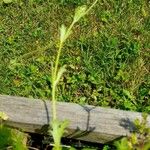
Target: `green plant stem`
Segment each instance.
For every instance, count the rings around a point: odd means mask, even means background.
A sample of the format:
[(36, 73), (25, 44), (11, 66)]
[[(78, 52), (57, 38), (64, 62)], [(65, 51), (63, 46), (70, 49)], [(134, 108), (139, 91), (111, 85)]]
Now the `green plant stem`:
[[(57, 54), (54, 69), (52, 66), (52, 107), (53, 117), (53, 121), (57, 119), (56, 108), (56, 104), (57, 100), (56, 99), (56, 82), (55, 82), (57, 77), (58, 69), (59, 61), (61, 53), (63, 46), (63, 45), (69, 34), (70, 34), (73, 27), (76, 22), (76, 21), (73, 20), (73, 21), (67, 30), (67, 32), (65, 34), (65, 38), (60, 42), (58, 52)], [(99, 0), (95, 0), (95, 1), (89, 8), (85, 13), (86, 14), (88, 13), (97, 2)]]
[(86, 14), (91, 10), (98, 1), (99, 0), (95, 0), (93, 4), (89, 7), (85, 13)]
[[(59, 61), (60, 57), (62, 48), (63, 46), (63, 44), (65, 40), (61, 42), (60, 43), (56, 59), (55, 64), (54, 71), (52, 71), (52, 106), (53, 116), (53, 120), (56, 120), (57, 119), (56, 106), (56, 100), (57, 102), (56, 97), (56, 86), (55, 81), (57, 76)], [(70, 33), (71, 29), (72, 29), (74, 24), (76, 23), (74, 22), (72, 22), (72, 23), (68, 29), (66, 33), (66, 35)], [(52, 68), (53, 70), (53, 67)]]
[(71, 31), (75, 23), (74, 20), (69, 27), (66, 33), (67, 34), (69, 34)]
[(52, 109), (53, 117), (53, 121), (56, 120), (56, 115), (57, 117), (56, 110), (56, 101), (55, 97), (56, 93), (55, 94), (56, 86), (53, 85), (52, 92)]
[[(57, 75), (59, 62), (61, 52), (63, 45), (64, 41), (62, 42), (60, 42), (59, 49), (58, 50), (57, 57), (55, 62), (54, 75), (53, 73), (54, 77), (55, 80)], [(66, 33), (66, 35), (69, 34), (69, 33), (71, 30), (75, 22), (72, 22), (72, 23), (68, 29)]]
[(54, 74), (54, 80), (55, 80), (57, 75), (59, 62), (61, 52), (63, 45), (63, 43), (60, 43), (59, 48), (56, 59), (55, 63)]
[[(53, 74), (52, 72), (52, 106), (53, 116), (53, 120), (56, 120), (57, 116), (56, 111), (56, 86), (55, 82), (57, 75), (59, 60), (60, 56), (62, 47), (63, 45), (63, 43), (60, 43), (60, 44), (57, 56), (55, 63), (54, 73), (52, 70)], [(52, 68), (53, 70), (53, 67)]]

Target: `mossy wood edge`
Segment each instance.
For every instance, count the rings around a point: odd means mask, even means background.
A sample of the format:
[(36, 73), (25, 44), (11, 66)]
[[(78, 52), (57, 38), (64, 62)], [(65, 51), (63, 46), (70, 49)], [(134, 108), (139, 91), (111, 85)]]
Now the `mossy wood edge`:
[[(127, 135), (134, 129), (133, 121), (137, 118), (142, 119), (141, 113), (128, 111), (98, 107), (86, 105), (84, 106), (77, 104), (61, 102), (57, 102), (57, 115), (59, 120), (68, 120), (70, 123), (67, 130), (65, 137), (83, 140), (83, 141), (87, 141), (99, 143), (106, 143)], [(30, 132), (37, 133), (46, 134), (48, 127), (49, 123), (52, 118), (52, 106), (50, 101), (45, 101), (38, 99), (25, 98), (21, 97), (10, 96), (0, 95), (0, 111), (5, 113), (8, 115), (9, 119), (3, 123), (9, 126), (20, 129), (26, 132)], [(150, 127), (150, 114), (148, 117), (148, 124)]]

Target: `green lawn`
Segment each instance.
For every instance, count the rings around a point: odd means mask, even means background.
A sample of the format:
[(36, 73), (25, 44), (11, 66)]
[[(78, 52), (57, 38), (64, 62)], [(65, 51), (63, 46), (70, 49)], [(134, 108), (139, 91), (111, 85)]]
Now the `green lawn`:
[[(89, 104), (99, 106), (110, 107), (122, 109), (146, 112), (150, 112), (150, 5), (149, 0), (99, 0), (98, 4), (76, 25), (71, 36), (63, 49), (63, 54), (61, 58), (61, 65), (67, 64), (67, 71), (64, 75), (59, 84), (58, 91), (58, 97), (59, 101), (64, 101), (82, 104)], [(59, 40), (59, 28), (63, 23), (67, 26), (71, 23), (74, 13), (75, 8), (83, 4), (91, 5), (90, 0), (36, 0), (32, 3), (24, 2), (17, 2), (19, 3), (3, 4), (0, 1), (0, 94), (15, 95), (20, 96), (49, 99), (51, 95), (51, 63), (55, 58)]]

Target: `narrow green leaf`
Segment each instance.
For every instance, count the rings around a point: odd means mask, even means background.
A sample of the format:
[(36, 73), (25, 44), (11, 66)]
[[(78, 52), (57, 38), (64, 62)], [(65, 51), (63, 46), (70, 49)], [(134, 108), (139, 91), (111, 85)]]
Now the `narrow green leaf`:
[(8, 4), (12, 2), (14, 0), (3, 0), (4, 3)]
[(88, 6), (84, 5), (82, 6), (81, 6), (77, 8), (76, 7), (74, 18), (74, 22), (76, 22), (82, 17), (86, 14), (87, 7)]
[(59, 81), (63, 74), (66, 70), (66, 67), (65, 69), (66, 66), (64, 66), (60, 68), (57, 75), (55, 82), (55, 85), (58, 84)]
[(66, 29), (65, 25), (62, 24), (60, 30), (60, 41), (62, 44), (64, 40), (65, 42), (66, 36)]

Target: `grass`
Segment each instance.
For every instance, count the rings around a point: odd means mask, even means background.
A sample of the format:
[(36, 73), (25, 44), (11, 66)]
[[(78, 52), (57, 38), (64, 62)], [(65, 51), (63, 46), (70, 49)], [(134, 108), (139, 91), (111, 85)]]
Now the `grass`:
[[(58, 99), (61, 101), (73, 102), (83, 104), (90, 104), (98, 106), (103, 106), (135, 111), (150, 112), (150, 74), (149, 76), (150, 67), (149, 63), (150, 57), (150, 12), (150, 5), (148, 0), (125, 0), (121, 1), (111, 0), (100, 0), (95, 8), (91, 11), (89, 15), (82, 19), (74, 29), (74, 34), (72, 34), (70, 39), (63, 50), (63, 54), (60, 61), (61, 66), (67, 63), (67, 72), (65, 73), (58, 86)], [(61, 24), (67, 25), (72, 21), (74, 9), (78, 6), (84, 4), (90, 5), (90, 1), (58, 0), (45, 1), (43, 0), (35, 0), (32, 5), (24, 2), (7, 4), (0, 4), (0, 77), (0, 93), (4, 94), (21, 96), (48, 99), (51, 97), (51, 88), (52, 81), (50, 72), (51, 68), (51, 61), (54, 60), (56, 52), (55, 51), (58, 46), (58, 39), (59, 37), (58, 30)]]

